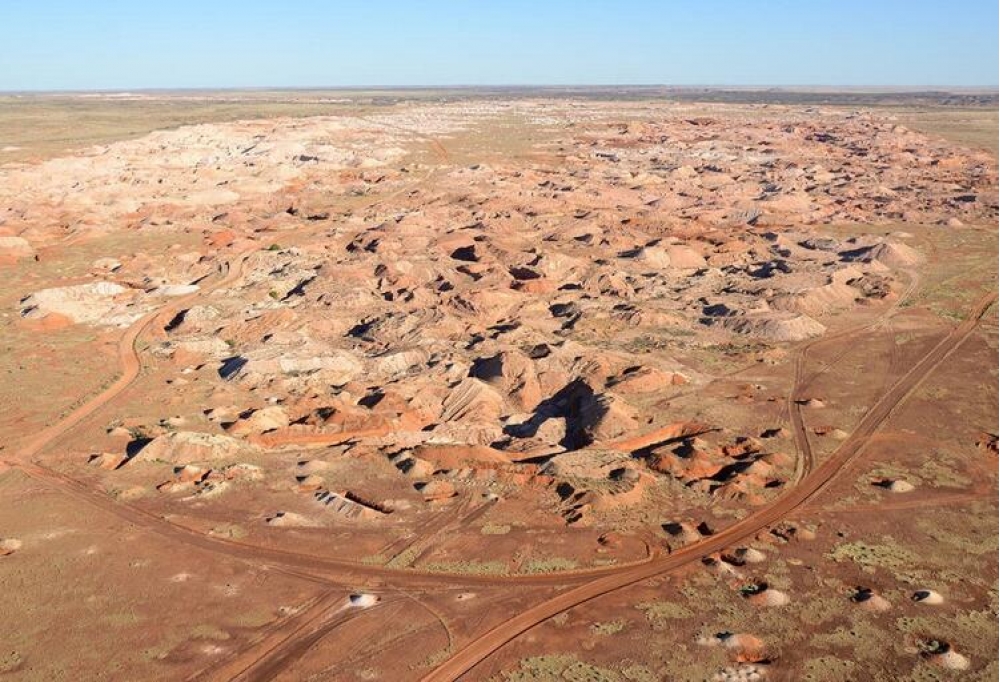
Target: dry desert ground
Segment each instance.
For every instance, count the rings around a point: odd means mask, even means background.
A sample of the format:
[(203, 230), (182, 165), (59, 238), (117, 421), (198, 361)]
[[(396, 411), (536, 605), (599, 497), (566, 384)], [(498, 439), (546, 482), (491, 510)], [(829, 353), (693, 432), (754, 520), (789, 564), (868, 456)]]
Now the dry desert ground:
[(406, 93), (162, 93), (0, 97), (0, 656), (1, 680), (295, 680), (652, 682), (662, 680), (988, 680), (997, 678), (997, 109), (993, 99), (799, 94), (425, 91)]

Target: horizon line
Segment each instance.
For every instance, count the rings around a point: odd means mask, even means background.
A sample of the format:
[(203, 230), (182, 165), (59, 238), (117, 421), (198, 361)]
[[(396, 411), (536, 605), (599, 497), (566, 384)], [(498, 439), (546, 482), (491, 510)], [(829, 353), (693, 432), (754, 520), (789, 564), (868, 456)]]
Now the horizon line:
[(616, 84), (582, 83), (563, 84), (555, 83), (499, 83), (495, 84), (431, 84), (409, 85), (380, 84), (358, 85), (328, 85), (180, 86), (8, 89), (0, 88), (0, 95), (96, 94), (164, 93), (169, 92), (280, 92), (303, 91), (397, 91), (517, 89), (625, 89), (658, 89), (670, 91), (700, 90), (781, 91), (824, 91), (830, 93), (881, 93), (902, 94), (940, 92), (952, 94), (1000, 94), (1000, 85), (956, 85), (934, 84), (912, 85), (879, 84), (875, 85), (840, 84), (699, 84), (627, 83)]

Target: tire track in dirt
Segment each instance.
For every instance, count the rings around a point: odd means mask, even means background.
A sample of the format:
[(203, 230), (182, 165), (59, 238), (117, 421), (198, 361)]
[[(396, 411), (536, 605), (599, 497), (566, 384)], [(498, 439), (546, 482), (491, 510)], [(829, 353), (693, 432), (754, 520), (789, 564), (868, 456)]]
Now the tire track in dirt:
[(835, 366), (855, 348), (850, 345), (845, 345), (844, 349), (807, 378), (804, 375), (806, 357), (809, 351), (816, 346), (840, 339), (846, 336), (857, 335), (869, 330), (884, 328), (889, 332), (892, 353), (887, 381), (891, 381), (892, 373), (898, 362), (898, 350), (894, 336), (891, 332), (891, 320), (903, 304), (910, 299), (919, 286), (919, 275), (916, 271), (907, 270), (909, 281), (905, 290), (875, 321), (858, 327), (851, 327), (806, 343), (797, 352), (792, 386), (787, 399), (787, 413), (792, 426), (798, 455), (792, 482), (797, 482), (814, 467), (814, 458), (799, 401), (803, 399), (803, 390), (818, 378)]
[(208, 679), (215, 677), (228, 679), (239, 675), (250, 669), (259, 657), (251, 654), (258, 649), (263, 649), (267, 652), (274, 651), (296, 636), (301, 635), (325, 615), (336, 603), (345, 597), (341, 590), (330, 590), (304, 604), (300, 612), (273, 625), (260, 634), (242, 650), (188, 677), (189, 681)]
[(351, 622), (355, 616), (393, 607), (387, 617), (398, 613), (401, 600), (393, 600), (384, 602), (360, 611), (342, 609), (331, 614), (328, 607), (307, 620), (274, 647), (269, 649), (246, 664), (241, 656), (234, 661), (234, 666), (245, 666), (234, 674), (224, 671), (209, 677), (203, 677), (198, 679), (226, 679), (235, 682), (266, 682), (273, 679), (284, 669), (304, 656), (326, 636)]
[(983, 499), (994, 495), (987, 490), (940, 495), (935, 497), (893, 502), (876, 503), (846, 508), (833, 508), (811, 507), (803, 508), (802, 512), (806, 514), (877, 514), (889, 511), (897, 511), (950, 506)]
[[(428, 543), (446, 529), (453, 527), (468, 513), (472, 502), (472, 495), (464, 495), (455, 508), (446, 508), (439, 511), (431, 521), (422, 526), (422, 533), (392, 543), (385, 549), (390, 553), (385, 565), (392, 565), (408, 553), (413, 553), (414, 549)], [(412, 560), (408, 564), (412, 564)]]
[(119, 502), (102, 492), (65, 475), (36, 463), (10, 462), (34, 479), (48, 483), (81, 500), (172, 541), (253, 564), (287, 571), (305, 579), (323, 584), (349, 586), (374, 582), (384, 584), (395, 582), (410, 588), (421, 589), (458, 585), (494, 585), (499, 583), (553, 585), (559, 586), (588, 579), (595, 574), (612, 572), (614, 567), (553, 574), (538, 574), (495, 576), (460, 573), (426, 572), (415, 569), (396, 569), (254, 545), (211, 535), (176, 523), (131, 505)]

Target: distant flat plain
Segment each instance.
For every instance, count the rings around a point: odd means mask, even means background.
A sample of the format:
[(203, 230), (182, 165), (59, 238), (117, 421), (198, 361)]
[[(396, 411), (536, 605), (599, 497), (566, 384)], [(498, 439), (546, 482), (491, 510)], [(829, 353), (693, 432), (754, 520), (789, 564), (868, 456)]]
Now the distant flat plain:
[(763, 106), (786, 105), (878, 108), (896, 115), (903, 124), (920, 131), (941, 136), (967, 146), (997, 151), (998, 99), (996, 91), (875, 91), (868, 89), (833, 90), (824, 88), (782, 89), (744, 89), (582, 86), (578, 87), (442, 88), (397, 89), (154, 91), (86, 93), (0, 93), (0, 164), (56, 157), (80, 148), (140, 137), (152, 131), (196, 124), (266, 118), (366, 114), (375, 109), (416, 101), (451, 101), (467, 99), (526, 98), (634, 99), (716, 103), (758, 103)]

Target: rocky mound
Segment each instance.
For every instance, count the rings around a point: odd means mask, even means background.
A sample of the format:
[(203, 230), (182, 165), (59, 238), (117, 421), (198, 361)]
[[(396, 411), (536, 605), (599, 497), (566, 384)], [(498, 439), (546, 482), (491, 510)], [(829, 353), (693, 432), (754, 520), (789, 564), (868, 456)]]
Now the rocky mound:
[(440, 425), (432, 431), (434, 440), (441, 442), (468, 443), (485, 445), (496, 441), (503, 435), (500, 418), (506, 410), (506, 403), (503, 395), (489, 384), (476, 378), (468, 377), (455, 385), (441, 404)]
[(4, 538), (0, 540), (0, 557), (7, 556), (20, 550), (23, 545), (22, 540), (15, 538)]
[(116, 299), (127, 292), (127, 288), (113, 282), (94, 282), (90, 283), (41, 290), (30, 295), (21, 301), (21, 315), (28, 319), (38, 319), (50, 314), (60, 315), (76, 323), (107, 324), (115, 324), (128, 323), (139, 314), (125, 314)]
[(791, 293), (777, 295), (768, 302), (773, 309), (801, 313), (805, 315), (816, 316), (827, 314), (853, 306), (859, 294), (858, 290), (844, 283), (831, 283), (824, 285)]
[(868, 611), (877, 612), (883, 612), (888, 611), (891, 607), (890, 602), (872, 589), (863, 587), (856, 588), (851, 596), (851, 601)]
[(211, 462), (233, 458), (252, 447), (228, 436), (195, 432), (177, 431), (167, 433), (153, 439), (140, 450), (132, 459), (136, 461), (163, 462), (176, 465), (184, 465)]
[(226, 379), (237, 379), (250, 386), (264, 385), (274, 377), (299, 377), (308, 376), (312, 382), (341, 386), (346, 384), (359, 375), (363, 369), (363, 365), (355, 355), (349, 351), (303, 347), (292, 349), (276, 347), (264, 347), (225, 361), (218, 372)]
[(524, 353), (514, 350), (505, 350), (493, 356), (477, 359), (470, 370), (470, 376), (483, 381), (498, 389), (501, 394), (507, 396), (509, 400), (518, 411), (531, 411), (542, 401), (542, 390), (538, 378), (534, 362)]
[(649, 449), (642, 454), (648, 468), (656, 473), (672, 477), (692, 489), (725, 499), (737, 499), (755, 505), (764, 501), (766, 489), (780, 489), (792, 463), (790, 458), (780, 453), (766, 452), (760, 442), (755, 439), (739, 436), (734, 441), (714, 444), (699, 436), (683, 438), (680, 443), (671, 442)]
[(826, 330), (825, 326), (806, 315), (782, 315), (778, 313), (764, 313), (751, 315), (734, 316), (725, 318), (722, 323), (722, 327), (739, 334), (757, 337), (777, 342), (795, 342), (822, 335)]
[(789, 596), (785, 593), (774, 588), (763, 582), (757, 582), (745, 586), (740, 589), (740, 593), (748, 602), (757, 606), (776, 607), (787, 605), (790, 601)]
[(584, 397), (579, 401), (578, 418), (570, 426), (579, 441), (588, 443), (610, 441), (623, 435), (634, 431), (638, 426), (635, 410), (623, 399), (610, 393), (602, 393)]
[(926, 589), (922, 589), (914, 592), (911, 596), (911, 600), (917, 603), (928, 605), (939, 605), (944, 603), (945, 599), (941, 594), (933, 590)]
[(915, 486), (911, 483), (905, 480), (897, 479), (881, 479), (874, 482), (873, 485), (894, 493), (907, 493), (915, 490)]
[(892, 268), (903, 268), (910, 267), (920, 264), (923, 260), (922, 255), (915, 249), (905, 244), (897, 242), (881, 242), (872, 246), (846, 252), (842, 256), (846, 261), (870, 263), (875, 261)]
[(970, 666), (970, 662), (967, 657), (957, 652), (951, 644), (942, 640), (929, 640), (918, 643), (919, 648), (923, 657), (934, 665), (938, 667), (950, 670), (967, 670)]
[(265, 518), (265, 523), (269, 526), (279, 528), (307, 528), (318, 527), (322, 524), (317, 520), (301, 514), (293, 512), (279, 511)]
[(262, 433), (276, 429), (287, 427), (290, 422), (289, 417), (284, 408), (277, 405), (267, 407), (242, 413), (237, 420), (227, 426), (227, 431), (234, 435), (248, 435), (254, 433)]
[(455, 469), (469, 466), (497, 464), (507, 464), (509, 460), (504, 453), (483, 445), (468, 445), (427, 443), (414, 448), (413, 453), (416, 458), (430, 463), (437, 469)]
[(542, 466), (540, 473), (558, 478), (572, 478), (604, 480), (609, 478), (612, 471), (622, 468), (631, 462), (631, 458), (628, 454), (616, 451), (603, 451), (595, 449), (584, 449), (557, 455), (551, 458)]

